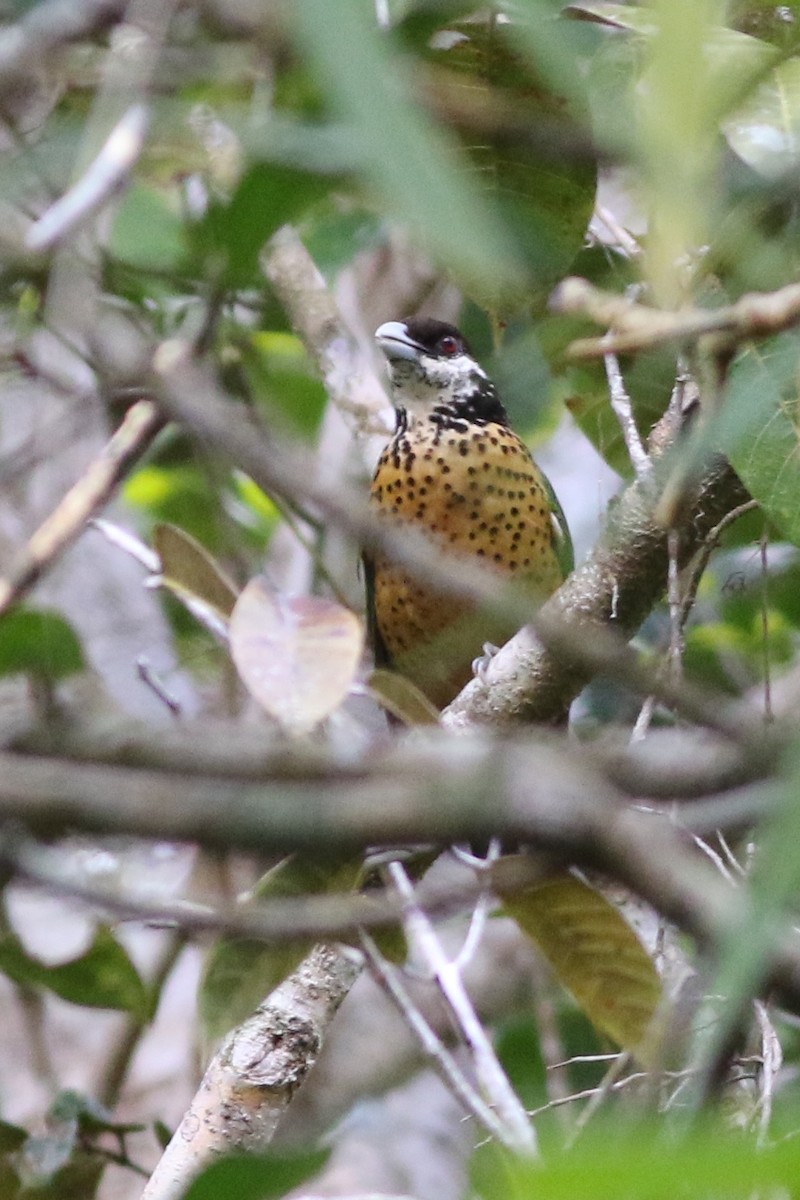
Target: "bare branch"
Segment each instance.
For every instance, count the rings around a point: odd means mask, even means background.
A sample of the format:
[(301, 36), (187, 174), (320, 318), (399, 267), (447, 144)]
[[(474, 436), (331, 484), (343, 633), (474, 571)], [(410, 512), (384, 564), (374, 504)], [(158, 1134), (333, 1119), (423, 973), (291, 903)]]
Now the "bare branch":
[(642, 441), (634, 418), (631, 402), (627, 392), (616, 355), (609, 352), (603, 357), (609, 388), (611, 406), (619, 421), (631, 463), (638, 479), (643, 480), (652, 475), (653, 465)]
[(391, 998), (418, 1039), (424, 1052), (439, 1075), (463, 1105), (466, 1111), (472, 1114), (490, 1134), (497, 1137), (501, 1142), (505, 1141), (503, 1125), (488, 1106), (469, 1084), (450, 1051), (446, 1047), (407, 992), (395, 967), (381, 954), (375, 941), (365, 933), (362, 937), (362, 945), (374, 978)]
[(619, 354), (649, 349), (672, 342), (691, 343), (708, 334), (726, 335), (734, 342), (771, 335), (793, 327), (800, 321), (800, 284), (791, 284), (772, 293), (749, 293), (731, 305), (715, 309), (682, 309), (677, 312), (667, 312), (636, 303), (629, 298), (597, 289), (584, 279), (572, 277), (563, 281), (551, 298), (551, 307), (557, 312), (584, 316), (614, 331), (599, 338), (579, 339), (570, 344), (568, 355), (575, 360), (601, 358), (610, 353)]
[(389, 435), (390, 427), (385, 418), (389, 406), (387, 398), (374, 373), (366, 369), (365, 358), (345, 324), (334, 299), (316, 265), (293, 227), (284, 225), (270, 240), (264, 258), (264, 270), (291, 319), (293, 326), (315, 361), (330, 399), (357, 432)]
[(129, 409), (121, 425), (99, 455), (65, 496), (56, 509), (31, 537), (20, 558), (11, 568), (5, 579), (0, 579), (0, 615), (25, 595), (46, 569), (81, 533), (87, 521), (107, 503), (115, 488), (131, 466), (147, 449), (163, 425), (163, 418), (155, 405), (149, 400), (140, 400)]
[(27, 248), (34, 253), (51, 249), (97, 212), (115, 193), (127, 178), (143, 150), (149, 123), (149, 112), (144, 104), (138, 103), (131, 106), (114, 128), (96, 157), (76, 183), (29, 228), (26, 238)]
[(321, 945), (261, 1004), (254, 1014), (231, 1034), (211, 1062), (191, 1106), (183, 1118), (142, 1195), (142, 1200), (176, 1200), (184, 1194), (189, 1182), (220, 1153), (243, 1149), (254, 1153), (267, 1147), (289, 1102), (315, 1062), (333, 1016), (361, 970), (351, 953)]

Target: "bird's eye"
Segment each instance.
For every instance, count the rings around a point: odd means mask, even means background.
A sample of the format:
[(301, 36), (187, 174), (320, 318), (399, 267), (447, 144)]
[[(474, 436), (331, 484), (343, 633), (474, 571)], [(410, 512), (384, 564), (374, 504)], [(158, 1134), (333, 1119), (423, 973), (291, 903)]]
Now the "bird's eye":
[(460, 348), (458, 339), (450, 335), (446, 335), (440, 339), (438, 346), (440, 353), (449, 356), (453, 356), (457, 354)]

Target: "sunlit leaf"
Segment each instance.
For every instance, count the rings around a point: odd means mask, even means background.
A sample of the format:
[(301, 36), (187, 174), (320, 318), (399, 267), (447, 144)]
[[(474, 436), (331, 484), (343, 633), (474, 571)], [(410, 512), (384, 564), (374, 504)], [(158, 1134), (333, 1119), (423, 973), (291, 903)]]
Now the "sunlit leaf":
[(150, 998), (143, 982), (126, 951), (107, 929), (100, 927), (90, 948), (72, 960), (54, 965), (48, 965), (28, 954), (17, 937), (9, 933), (0, 937), (0, 970), (17, 983), (42, 987), (75, 1004), (93, 1008), (103, 1008), (127, 1011), (143, 1020), (150, 1017)]
[(82, 671), (86, 665), (81, 644), (71, 625), (58, 613), (48, 610), (19, 607), (0, 617), (0, 676), (26, 673), (54, 681)]
[(280, 332), (257, 332), (240, 347), (242, 365), (255, 398), (263, 403), (271, 414), (277, 413), (282, 420), (286, 421), (291, 430), (309, 436), (317, 430), (327, 402), (325, 389), (313, 371), (307, 354), (298, 338), (291, 334)]
[(231, 651), (241, 678), (252, 695), (287, 732), (298, 734), (309, 731), (341, 703), (354, 680), (363, 649), (363, 628), (355, 614), (331, 600), (314, 596), (289, 597), (274, 591), (262, 577), (256, 577), (244, 588), (233, 610), (230, 628)]
[(653, 962), (635, 933), (618, 909), (592, 888), (573, 875), (561, 874), (513, 893), (501, 893), (505, 910), (535, 942), (548, 960), (560, 982), (569, 989), (594, 1025), (621, 1046), (640, 1056), (646, 1057), (648, 1032), (661, 996), (661, 986)]
[(792, 58), (775, 67), (749, 97), (723, 124), (723, 130), (730, 145), (749, 166), (766, 176), (775, 176), (790, 170), (800, 156), (800, 60)]
[(217, 552), (222, 546), (218, 509), (219, 502), (204, 473), (193, 463), (184, 460), (173, 463), (149, 463), (135, 471), (126, 482), (123, 491), (125, 500), (146, 513), (151, 520), (172, 524), (201, 540), (203, 545)]
[(626, 1132), (624, 1122), (600, 1122), (598, 1130), (589, 1129), (565, 1152), (553, 1152), (534, 1162), (495, 1151), (490, 1153), (489, 1170), (484, 1167), (477, 1182), (479, 1195), (485, 1200), (530, 1200), (541, 1195), (549, 1200), (619, 1200), (624, 1196), (640, 1200), (672, 1200), (679, 1194), (697, 1200), (717, 1200), (721, 1197), (742, 1200), (760, 1194), (795, 1194), (799, 1156), (795, 1138), (786, 1138), (757, 1151), (749, 1137), (737, 1136), (720, 1122), (705, 1125), (699, 1121), (692, 1136), (683, 1139), (667, 1138), (650, 1123), (637, 1123), (633, 1133)]

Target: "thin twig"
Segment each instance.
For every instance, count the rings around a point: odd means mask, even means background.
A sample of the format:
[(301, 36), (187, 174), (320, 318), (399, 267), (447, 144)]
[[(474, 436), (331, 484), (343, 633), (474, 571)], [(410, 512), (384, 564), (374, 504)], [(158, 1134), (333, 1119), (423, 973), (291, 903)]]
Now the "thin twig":
[[(133, 1056), (149, 1026), (148, 1022), (131, 1016), (125, 1029), (112, 1046), (108, 1059), (98, 1072), (93, 1092), (104, 1106), (112, 1110), (116, 1105)], [(159, 1002), (164, 987), (176, 964), (186, 944), (186, 936), (178, 931), (172, 931), (160, 951), (159, 957), (149, 982), (150, 991)]]
[(608, 353), (603, 357), (609, 389), (611, 406), (618, 419), (630, 460), (637, 478), (641, 480), (649, 478), (653, 471), (653, 464), (641, 438), (634, 417), (631, 401), (627, 393), (617, 357), (612, 353)]
[(156, 552), (134, 535), (120, 526), (103, 518), (93, 518), (88, 524), (100, 533), (112, 544), (133, 558), (152, 574), (158, 574), (161, 569), (160, 559)]
[(576, 1142), (609, 1095), (616, 1089), (630, 1082), (631, 1076), (622, 1081), (620, 1077), (632, 1060), (632, 1056), (627, 1052), (621, 1052), (610, 1066), (603, 1079), (576, 1120), (575, 1124), (566, 1142), (566, 1147), (571, 1148)]
[[(261, 900), (255, 905), (229, 904), (210, 905), (188, 900), (151, 900), (79, 880), (60, 869), (56, 856), (30, 839), (6, 829), (0, 849), (0, 860), (22, 878), (50, 892), (78, 899), (100, 911), (115, 914), (118, 919), (139, 921), (153, 927), (174, 927), (186, 933), (216, 933), (281, 943), (299, 939), (348, 937), (367, 927), (376, 928), (395, 926), (401, 919), (400, 908), (394, 895), (367, 896), (348, 894)], [(449, 896), (441, 895), (430, 906), (431, 911), (451, 915), (475, 903), (475, 891), (463, 886)]]
[(651, 694), (644, 699), (631, 732), (629, 741), (631, 746), (644, 740), (649, 730), (655, 708), (656, 702), (655, 696)]
[(762, 1051), (761, 1058), (761, 1068), (759, 1073), (760, 1091), (756, 1108), (755, 1121), (757, 1133), (757, 1145), (760, 1150), (766, 1145), (772, 1113), (774, 1095), (775, 1081), (783, 1063), (782, 1047), (771, 1020), (766, 1005), (758, 999), (754, 1005), (756, 1019), (761, 1036)]
[(684, 643), (682, 615), (682, 602), (679, 567), (679, 532), (673, 527), (667, 531), (668, 551), (667, 598), (669, 617), (669, 646), (667, 660), (669, 672), (673, 681), (677, 681), (681, 678), (683, 665)]
[(77, 182), (30, 227), (26, 239), (27, 248), (34, 253), (51, 249), (97, 212), (118, 190), (131, 172), (143, 150), (149, 125), (149, 110), (144, 103), (134, 103), (114, 128), (98, 154)]
[[(467, 935), (454, 961), (457, 969), (463, 971), (475, 955), (483, 935), (489, 915), (496, 902), (488, 886), (483, 886), (472, 912)], [(489, 881), (491, 867), (501, 855), (501, 844), (497, 838), (492, 838), (487, 853), (483, 860), (482, 869), (483, 873), (478, 872), (478, 880)]]
[(139, 678), (165, 706), (173, 717), (180, 718), (182, 714), (182, 706), (179, 700), (169, 692), (166, 686), (145, 655), (139, 655), (136, 660), (137, 674)]
[(764, 721), (771, 724), (774, 720), (772, 700), (771, 677), (771, 665), (769, 639), (769, 582), (768, 559), (768, 535), (765, 527), (759, 542), (761, 585), (762, 658), (763, 668)]
[(450, 1052), (429, 1024), (402, 984), (398, 971), (381, 953), (375, 941), (364, 932), (361, 937), (361, 944), (373, 976), (394, 1002), (417, 1037), (424, 1051), (437, 1071), (466, 1109), (486, 1128), (489, 1133), (503, 1143), (507, 1145), (505, 1128), (492, 1110), (469, 1083)]
[(520, 1153), (535, 1155), (537, 1151), (535, 1133), (496, 1056), (495, 1052), (470, 1000), (457, 964), (447, 957), (431, 922), (418, 903), (413, 886), (402, 864), (396, 861), (389, 864), (388, 873), (402, 900), (406, 932), (410, 942), (415, 945), (437, 980), (443, 995), (472, 1054), (478, 1080), (502, 1122), (505, 1132), (503, 1142)]
[(713, 551), (717, 548), (724, 532), (743, 515), (759, 507), (757, 500), (751, 499), (740, 504), (724, 515), (705, 537), (691, 565), (689, 578), (685, 586), (681, 606), (680, 620), (683, 626), (686, 622), (695, 602), (698, 588)]

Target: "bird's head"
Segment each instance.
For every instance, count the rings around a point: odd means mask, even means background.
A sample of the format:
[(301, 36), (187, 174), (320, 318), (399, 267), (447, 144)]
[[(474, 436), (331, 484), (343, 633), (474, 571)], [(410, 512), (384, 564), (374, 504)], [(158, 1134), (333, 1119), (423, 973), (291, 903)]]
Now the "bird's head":
[(474, 421), (484, 424), (490, 421), (505, 422), (506, 418), (491, 381), (473, 356), (467, 340), (454, 325), (434, 319), (421, 317), (383, 323), (376, 331), (375, 338), (387, 361), (394, 405), (412, 421), (426, 419), (441, 421), (452, 419)]

